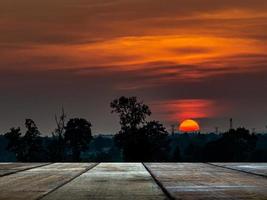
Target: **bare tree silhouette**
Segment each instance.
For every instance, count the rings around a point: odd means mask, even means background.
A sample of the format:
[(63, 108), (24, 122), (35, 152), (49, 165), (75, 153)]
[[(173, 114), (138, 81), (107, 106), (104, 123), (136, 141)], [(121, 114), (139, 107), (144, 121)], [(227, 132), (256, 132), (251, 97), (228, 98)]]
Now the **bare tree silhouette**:
[(64, 135), (65, 131), (66, 119), (67, 117), (65, 113), (64, 109), (63, 107), (60, 116), (55, 115), (55, 119), (56, 123), (57, 126), (55, 130), (52, 134), (52, 140), (50, 144), (49, 145), (49, 156), (52, 161), (58, 161), (56, 162), (64, 161), (65, 153), (65, 144)]

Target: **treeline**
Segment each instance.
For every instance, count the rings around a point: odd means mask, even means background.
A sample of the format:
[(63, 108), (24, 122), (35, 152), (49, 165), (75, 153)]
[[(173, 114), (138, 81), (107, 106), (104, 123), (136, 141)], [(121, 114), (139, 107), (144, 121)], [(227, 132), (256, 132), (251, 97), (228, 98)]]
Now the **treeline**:
[(169, 137), (172, 142), (172, 150), (177, 152), (178, 159), (176, 159), (177, 161), (188, 162), (267, 162), (267, 135), (263, 134), (251, 134), (247, 129), (243, 128), (238, 128), (236, 129), (232, 129), (224, 133), (218, 134), (211, 133), (209, 134), (181, 134)]
[(262, 162), (267, 161), (267, 136), (251, 134), (244, 128), (232, 129), (225, 133), (219, 135), (213, 134), (185, 134), (169, 135), (166, 129), (160, 122), (146, 120), (151, 114), (149, 107), (135, 97), (121, 97), (111, 102), (111, 112), (119, 115), (121, 130), (113, 137), (104, 137), (102, 136), (92, 137), (91, 124), (88, 120), (81, 118), (76, 118), (68, 119), (63, 109), (59, 117), (55, 116), (56, 128), (50, 137), (42, 137), (35, 123), (32, 119), (26, 119), (25, 124), (26, 130), (23, 134), (20, 128), (12, 128), (4, 136), (7, 141), (6, 149), (14, 154), (17, 161), (28, 162), (65, 162), (96, 161), (100, 162), (109, 161), (144, 162), (243, 162), (247, 161)]
[(8, 142), (6, 149), (14, 153), (17, 161), (30, 162), (55, 161), (63, 161), (70, 160), (75, 162), (80, 161), (80, 156), (81, 152), (86, 150), (92, 138), (91, 131), (91, 124), (87, 120), (80, 118), (74, 118), (69, 120), (66, 124), (64, 123), (65, 117), (64, 112), (58, 123), (58, 126), (50, 139), (42, 138), (40, 133), (35, 123), (32, 119), (26, 119), (25, 123), (26, 131), (23, 135), (20, 128), (11, 128), (9, 132), (4, 135)]

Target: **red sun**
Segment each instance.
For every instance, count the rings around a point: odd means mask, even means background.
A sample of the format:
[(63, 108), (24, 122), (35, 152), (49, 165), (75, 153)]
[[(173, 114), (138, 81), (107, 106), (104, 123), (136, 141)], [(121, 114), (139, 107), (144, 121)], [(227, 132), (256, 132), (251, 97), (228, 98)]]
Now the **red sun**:
[(200, 131), (200, 127), (198, 123), (194, 120), (188, 119), (186, 120), (185, 120), (181, 123), (179, 127), (179, 131), (184, 132), (196, 132)]

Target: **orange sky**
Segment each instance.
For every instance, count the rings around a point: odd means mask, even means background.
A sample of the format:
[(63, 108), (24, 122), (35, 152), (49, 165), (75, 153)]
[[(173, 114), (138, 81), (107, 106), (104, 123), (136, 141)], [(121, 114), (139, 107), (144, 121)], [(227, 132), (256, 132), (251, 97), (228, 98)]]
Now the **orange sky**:
[[(267, 73), (267, 2), (263, 0), (238, 0), (234, 1), (192, 0), (175, 0), (167, 3), (159, 0), (117, 0), (113, 1), (105, 0), (60, 0), (56, 1), (48, 0), (44, 1), (26, 0), (0, 1), (0, 79), (0, 92), (8, 95), (2, 102), (3, 109), (9, 108), (18, 118), (27, 115), (35, 117), (44, 124), (44, 130), (48, 130), (53, 123), (49, 116), (39, 117), (35, 107), (43, 106), (55, 113), (56, 105), (65, 104), (70, 107), (70, 112), (78, 111), (89, 104), (98, 103), (97, 99), (102, 99), (103, 116), (108, 109), (103, 105), (108, 105), (110, 100), (119, 95), (137, 95), (155, 107), (155, 118), (158, 117), (167, 124), (185, 118), (198, 118), (205, 121), (208, 130), (213, 122), (223, 126), (220, 120), (224, 120), (230, 115), (242, 118), (241, 124), (252, 120), (243, 118), (243, 109), (267, 98), (259, 91), (259, 87), (266, 87), (266, 81), (258, 79)], [(106, 117), (106, 128), (100, 127), (100, 119), (96, 118), (96, 131), (107, 131), (116, 129), (112, 117)], [(11, 98), (21, 98), (30, 109), (26, 112), (23, 108), (20, 112), (14, 108), (15, 101), (11, 104)], [(83, 113), (85, 117), (94, 118), (97, 111), (89, 106), (88, 111)], [(43, 97), (29, 104), (26, 96), (36, 94)], [(242, 86), (248, 76), (253, 82), (246, 92)], [(266, 105), (256, 105), (255, 114), (260, 110), (266, 110)], [(52, 98), (48, 104), (46, 99), (60, 91), (63, 95)], [(78, 100), (69, 96), (70, 89), (76, 91)], [(84, 94), (87, 88), (95, 94), (93, 98)], [(251, 121), (251, 126), (259, 126), (260, 122), (255, 119), (256, 123)], [(216, 118), (219, 122), (209, 121), (204, 119)], [(2, 127), (8, 126), (12, 122), (5, 122)], [(16, 93), (17, 90), (25, 91), (25, 94)], [(75, 101), (79, 102), (80, 107), (75, 107)], [(234, 84), (233, 88), (229, 88), (228, 83)], [(16, 91), (9, 95), (10, 90)], [(263, 112), (258, 114), (263, 117)], [(1, 121), (5, 116), (0, 116)], [(227, 83), (221, 83), (227, 79)], [(103, 88), (99, 93), (99, 88)], [(220, 95), (225, 92), (225, 96)]]

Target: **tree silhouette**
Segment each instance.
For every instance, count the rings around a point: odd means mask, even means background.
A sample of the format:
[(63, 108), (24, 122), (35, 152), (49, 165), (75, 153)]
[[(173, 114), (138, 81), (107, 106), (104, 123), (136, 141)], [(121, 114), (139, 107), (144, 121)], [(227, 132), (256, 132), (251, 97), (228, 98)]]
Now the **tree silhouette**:
[(18, 128), (11, 128), (9, 132), (8, 132), (4, 135), (8, 142), (6, 149), (9, 151), (13, 152), (15, 154), (17, 161), (22, 161), (23, 156), (22, 141), (21, 134), (19, 126)]
[(173, 152), (171, 161), (176, 162), (182, 161), (181, 160), (181, 154), (179, 146), (177, 145), (174, 150), (174, 152)]
[(15, 153), (16, 158), (18, 161), (31, 162), (43, 161), (45, 159), (43, 146), (42, 145), (42, 140), (40, 136), (40, 133), (35, 123), (32, 119), (26, 119), (25, 122), (25, 126), (27, 130), (24, 136), (22, 137), (21, 135), (20, 128), (11, 128), (9, 132), (5, 134), (5, 136), (8, 140), (8, 144), (7, 149)]
[(91, 123), (86, 120), (87, 119), (79, 118), (74, 118), (69, 120), (66, 126), (65, 135), (64, 133), (66, 145), (67, 144), (71, 149), (72, 151), (72, 160), (76, 162), (80, 161), (80, 156), (81, 152), (86, 150), (92, 138), (91, 131)]
[(24, 154), (24, 160), (27, 161), (31, 162), (38, 161), (42, 161), (42, 154), (41, 156), (43, 150), (42, 145), (42, 141), (40, 137), (40, 133), (35, 123), (32, 119), (26, 119), (25, 124), (25, 126), (27, 130), (23, 138)]
[(132, 130), (136, 129), (141, 125), (145, 123), (145, 120), (147, 116), (151, 115), (151, 111), (150, 111), (149, 107), (142, 102), (138, 102), (136, 97), (130, 97), (128, 98), (123, 96), (118, 99), (113, 100), (110, 105), (112, 109), (111, 113), (115, 113), (114, 112), (119, 114), (120, 122), (120, 123), (122, 130), (126, 130), (130, 129)]
[[(202, 155), (202, 153), (203, 147), (198, 144), (193, 142), (191, 142), (185, 150), (184, 155), (185, 153), (184, 158), (185, 156), (184, 160), (187, 162), (201, 162), (203, 160)], [(190, 140), (192, 141), (192, 139)]]
[(112, 113), (118, 113), (120, 118), (121, 129), (119, 133), (115, 135), (115, 140), (118, 147), (122, 149), (123, 157), (124, 161), (162, 161), (167, 159), (167, 151), (168, 147), (167, 132), (163, 125), (156, 121), (147, 122), (145, 118), (151, 114), (149, 107), (142, 102), (138, 102), (136, 97), (121, 97), (118, 99), (116, 99), (111, 103)]
[(55, 130), (52, 134), (52, 140), (50, 144), (49, 145), (49, 156), (52, 161), (58, 161), (56, 162), (64, 161), (65, 149), (65, 143), (64, 138), (66, 119), (66, 115), (64, 110), (62, 107), (62, 110), (61, 114), (58, 119), (57, 115), (55, 115), (55, 119), (56, 123), (57, 126)]
[(211, 142), (207, 144), (204, 150), (205, 160), (208, 161), (232, 162), (241, 162), (250, 161), (256, 146), (257, 138), (254, 134), (250, 134), (248, 129), (243, 128), (240, 128), (236, 129), (232, 129), (225, 133), (223, 135), (221, 138), (215, 141)]
[(169, 145), (168, 133), (165, 127), (157, 121), (150, 121), (145, 124), (140, 130), (141, 134), (145, 137), (143, 148), (144, 147), (143, 151), (144, 155), (145, 155), (143, 160), (145, 161), (149, 161), (153, 162), (158, 161), (167, 161), (168, 159)]

